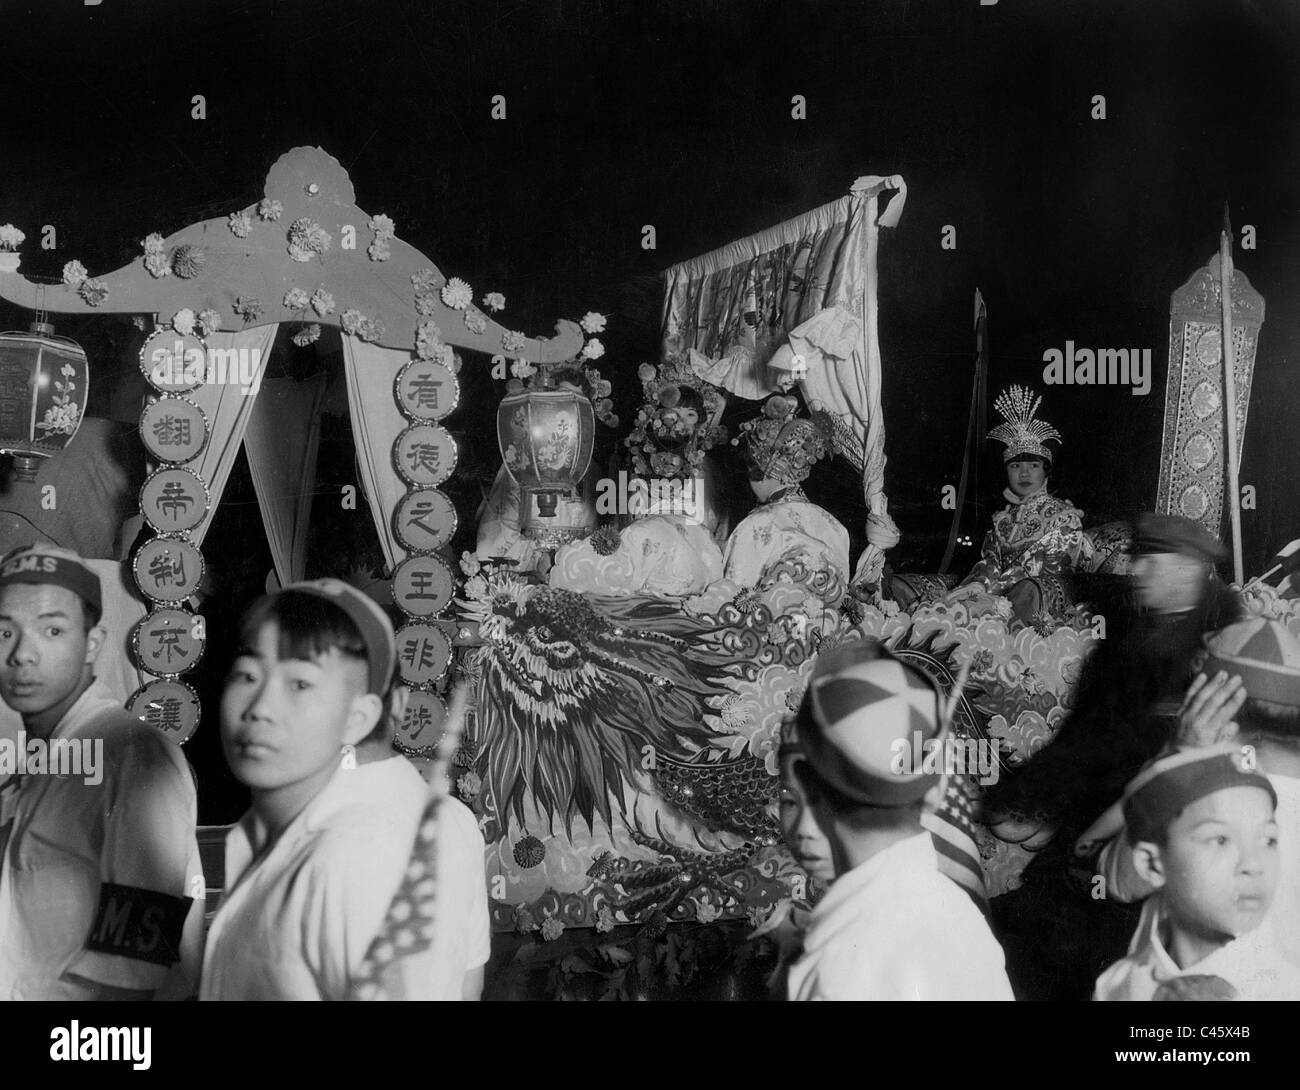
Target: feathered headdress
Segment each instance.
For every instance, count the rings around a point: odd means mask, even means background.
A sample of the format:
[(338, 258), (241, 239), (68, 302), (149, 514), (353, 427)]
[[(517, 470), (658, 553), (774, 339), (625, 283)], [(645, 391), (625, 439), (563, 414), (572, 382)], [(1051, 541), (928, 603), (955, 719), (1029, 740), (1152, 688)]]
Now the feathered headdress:
[(990, 431), (988, 437), (1005, 445), (1004, 463), (1027, 454), (1050, 462), (1053, 456), (1045, 444), (1049, 440), (1061, 441), (1061, 434), (1045, 421), (1034, 417), (1041, 402), (1041, 396), (1035, 396), (1028, 387), (1013, 385), (997, 397), (994, 404), (995, 408), (1005, 421)]

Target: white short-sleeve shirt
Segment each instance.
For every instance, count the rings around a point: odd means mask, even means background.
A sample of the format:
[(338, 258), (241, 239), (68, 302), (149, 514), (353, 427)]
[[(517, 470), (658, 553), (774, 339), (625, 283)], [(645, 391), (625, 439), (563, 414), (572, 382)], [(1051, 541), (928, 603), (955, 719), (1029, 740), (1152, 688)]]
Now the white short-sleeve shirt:
[[(397, 757), (338, 772), (268, 848), (265, 828), (251, 811), (232, 829), (227, 839), (225, 891), (211, 926), (204, 958), (200, 997), (205, 1000), (300, 1000), (345, 999), (403, 877), (430, 788), (405, 758)], [(458, 995), (464, 972), (488, 960), (477, 943), (460, 947), (468, 962), (454, 983)], [(442, 922), (449, 929), (458, 925), (449, 917)], [(482, 873), (481, 836), (477, 862)], [(468, 822), (475, 836), (479, 835), (471, 817)]]
[(27, 771), (18, 784), (7, 787), (0, 832), (0, 999), (91, 999), (87, 987), (64, 978), (67, 973), (113, 988), (153, 991), (156, 998), (186, 998), (196, 992), (202, 937), (204, 883), (196, 838), (197, 803), (193, 777), (178, 746), (130, 715), (96, 680), (69, 709), (49, 737), (83, 747), (101, 742), (98, 777), (82, 775)]

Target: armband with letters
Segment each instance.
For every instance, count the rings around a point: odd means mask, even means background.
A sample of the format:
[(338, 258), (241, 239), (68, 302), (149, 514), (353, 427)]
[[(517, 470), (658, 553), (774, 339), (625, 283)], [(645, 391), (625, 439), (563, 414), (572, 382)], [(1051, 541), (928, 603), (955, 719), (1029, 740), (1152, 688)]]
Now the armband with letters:
[(181, 934), (193, 898), (172, 896), (155, 891), (104, 882), (100, 888), (99, 906), (86, 946), (88, 950), (112, 954), (165, 966), (173, 965), (180, 959)]

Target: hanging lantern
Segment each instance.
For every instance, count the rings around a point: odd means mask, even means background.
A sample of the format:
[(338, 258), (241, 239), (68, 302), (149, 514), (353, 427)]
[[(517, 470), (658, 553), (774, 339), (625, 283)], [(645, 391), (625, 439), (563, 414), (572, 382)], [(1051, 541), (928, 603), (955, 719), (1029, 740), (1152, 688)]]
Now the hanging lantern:
[(588, 398), (574, 388), (566, 387), (558, 389), (535, 389), (507, 395), (499, 405), (497, 421), (498, 440), (504, 464), (520, 488), (521, 530), (529, 537), (552, 546), (581, 533), (573, 524), (572, 508), (560, 499), (579, 500), (581, 482), (589, 469), (594, 441), (594, 410)]
[(80, 425), (87, 399), (89, 374), (86, 353), (72, 340), (55, 336), (51, 324), (34, 321), (29, 333), (11, 332), (0, 334), (0, 453), (14, 455), (17, 480), (35, 482), (41, 460), (61, 452), (72, 440)]

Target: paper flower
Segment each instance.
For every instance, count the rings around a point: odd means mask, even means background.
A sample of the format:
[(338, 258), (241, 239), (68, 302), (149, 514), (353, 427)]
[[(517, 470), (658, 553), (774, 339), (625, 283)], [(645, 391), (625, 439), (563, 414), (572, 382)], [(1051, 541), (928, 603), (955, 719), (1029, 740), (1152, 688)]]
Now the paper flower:
[(512, 853), (515, 860), (520, 866), (526, 869), (530, 869), (539, 865), (545, 857), (546, 851), (544, 844), (535, 836), (528, 834), (523, 837), (514, 845)]
[(698, 922), (706, 924), (714, 922), (721, 917), (722, 913), (721, 909), (717, 906), (709, 902), (702, 901), (697, 905), (696, 916)]
[(340, 319), (341, 326), (344, 332), (350, 335), (356, 335), (362, 324), (365, 320), (365, 316), (358, 310), (354, 308), (350, 308), (342, 312)]
[(223, 322), (220, 315), (215, 309), (207, 308), (197, 314), (197, 322), (200, 329), (200, 335), (205, 337), (210, 334), (219, 331)]
[(391, 252), (385, 239), (377, 239), (367, 247), (367, 256), (373, 261), (381, 262), (386, 261), (391, 257)]
[(247, 297), (240, 295), (237, 299), (232, 309), (246, 324), (257, 320), (263, 312), (263, 306), (256, 297)]
[(318, 224), (305, 217), (300, 217), (291, 224), (287, 234), (289, 244), (287, 249), (291, 257), (297, 262), (307, 262), (314, 256), (329, 249), (333, 238)]
[(25, 233), (12, 224), (6, 224), (0, 227), (0, 250), (15, 252), (25, 239)]
[(246, 210), (229, 214), (228, 221), (228, 227), (232, 234), (239, 238), (247, 238), (252, 228), (252, 217)]
[(62, 272), (62, 278), (64, 285), (73, 288), (79, 287), (87, 278), (87, 270), (78, 260), (73, 260), (66, 263)]
[(441, 344), (435, 355), (436, 360), (448, 368), (454, 371), (458, 370), (457, 359), (451, 345)]
[(525, 905), (520, 904), (515, 910), (515, 931), (521, 933), (527, 933), (537, 929), (536, 921), (530, 909)]
[(484, 333), (487, 325), (487, 321), (484, 315), (476, 310), (467, 309), (464, 314), (464, 322), (468, 330), (472, 333), (479, 335)]
[(476, 799), (481, 790), (482, 785), (481, 778), (475, 773), (471, 771), (463, 774), (456, 780), (457, 791), (463, 802), (470, 803)]
[(333, 296), (322, 288), (317, 288), (310, 298), (310, 304), (317, 314), (323, 317), (331, 313), (335, 308), (335, 301)]
[(303, 310), (307, 308), (310, 302), (310, 298), (305, 290), (301, 288), (292, 288), (285, 294), (283, 302), (285, 308), (296, 311)]
[(593, 338), (584, 345), (582, 352), (582, 356), (587, 359), (598, 359), (604, 355), (605, 349), (602, 343), (597, 339)]
[(548, 914), (544, 920), (540, 929), (542, 937), (544, 941), (554, 941), (560, 938), (565, 929), (564, 924), (556, 918)]
[(615, 926), (615, 920), (612, 911), (608, 905), (601, 905), (598, 910), (595, 925), (595, 930), (599, 933), (607, 933), (613, 930)]
[(416, 295), (415, 300), (416, 311), (422, 316), (430, 317), (439, 312), (440, 308), (437, 295), (431, 292), (424, 292)]
[(279, 219), (283, 211), (283, 205), (277, 200), (269, 198), (263, 198), (259, 203), (257, 207), (257, 214), (262, 220), (274, 222)]
[(444, 304), (452, 309), (461, 310), (472, 304), (472, 290), (469, 284), (460, 278), (452, 277), (440, 288), (440, 296)]
[(532, 377), (537, 371), (537, 367), (528, 361), (521, 359), (517, 359), (511, 365), (510, 372), (514, 377), (522, 380)]
[(502, 345), (506, 352), (518, 352), (524, 349), (527, 343), (527, 339), (523, 333), (517, 331), (509, 330), (502, 335)]
[(421, 359), (434, 359), (441, 346), (441, 332), (438, 326), (432, 321), (426, 321), (419, 324), (416, 335), (416, 354)]
[(432, 292), (439, 287), (439, 275), (433, 268), (425, 268), (412, 275), (411, 280), (417, 294)]
[(392, 238), (395, 234), (395, 223), (390, 217), (384, 214), (378, 214), (368, 221), (368, 225), (378, 238)]
[(292, 341), (297, 347), (306, 347), (316, 342), (321, 334), (321, 327), (316, 322), (302, 326), (293, 336)]
[(363, 320), (357, 334), (361, 339), (373, 343), (377, 343), (382, 340), (386, 332), (386, 328), (380, 320), (367, 318)]
[(109, 290), (106, 284), (101, 280), (88, 278), (79, 285), (78, 293), (82, 300), (92, 307), (100, 306), (108, 299)]
[(459, 565), (463, 573), (467, 576), (473, 576), (479, 573), (482, 565), (476, 553), (467, 550), (462, 552), (459, 562)]
[(589, 312), (580, 320), (580, 325), (584, 332), (590, 335), (605, 331), (607, 319), (604, 316), (596, 312)]
[(188, 308), (182, 308), (173, 315), (170, 324), (175, 331), (182, 335), (189, 335), (193, 332), (196, 318), (194, 312)]
[(651, 382), (656, 378), (657, 373), (654, 366), (647, 363), (643, 363), (638, 368), (638, 377), (643, 384)]
[(182, 244), (173, 251), (171, 258), (171, 265), (173, 273), (181, 278), (188, 279), (198, 276), (206, 264), (206, 250), (202, 247), (195, 246), (188, 244)]
[(155, 278), (161, 278), (171, 274), (171, 264), (167, 257), (162, 236), (157, 233), (151, 233), (142, 242), (142, 248), (144, 253), (143, 262), (148, 272)]
[(505, 308), (506, 303), (504, 295), (498, 292), (489, 292), (483, 296), (483, 306), (495, 313), (499, 312)]

